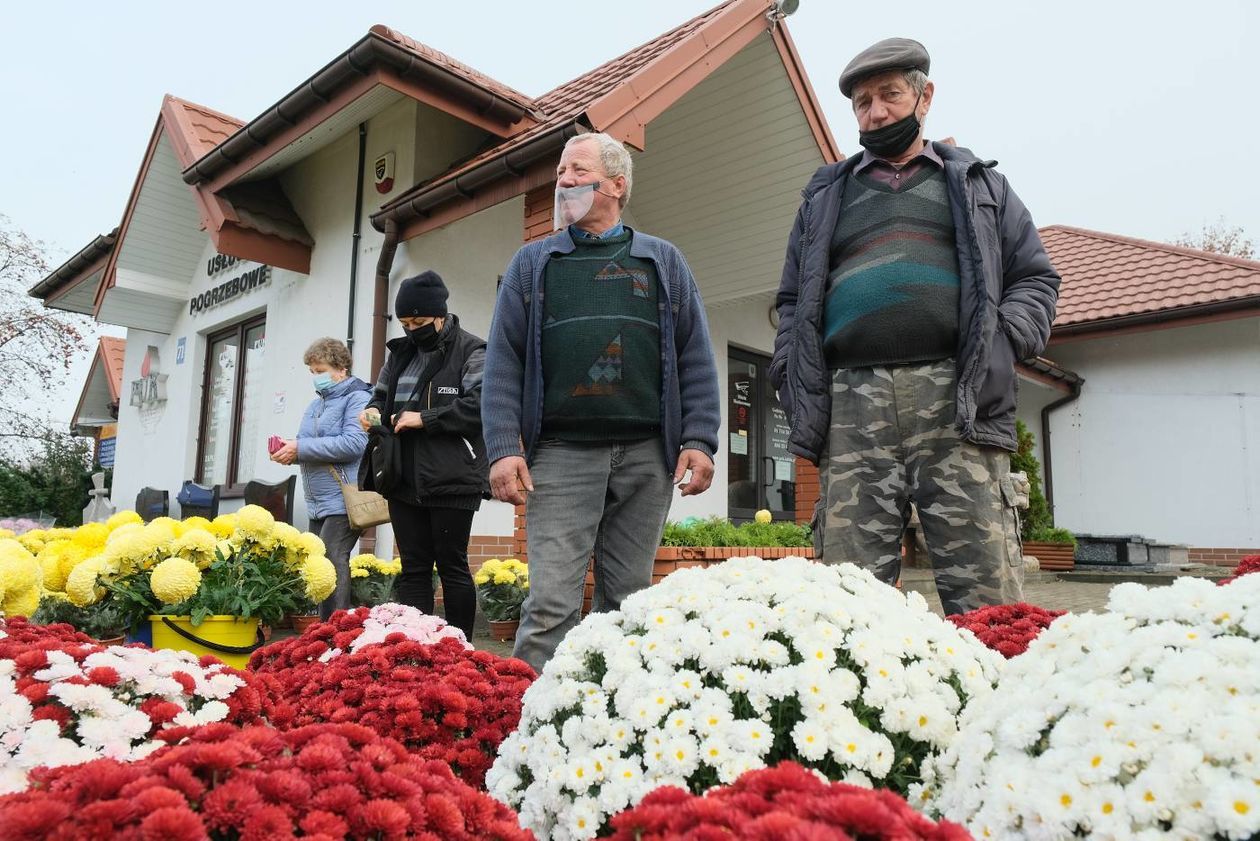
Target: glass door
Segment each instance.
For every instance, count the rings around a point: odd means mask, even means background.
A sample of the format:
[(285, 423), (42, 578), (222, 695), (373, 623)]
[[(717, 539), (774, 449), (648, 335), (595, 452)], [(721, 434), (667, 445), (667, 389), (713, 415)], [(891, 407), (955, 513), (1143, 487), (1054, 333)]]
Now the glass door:
[(735, 521), (752, 519), (758, 509), (769, 509), (775, 519), (795, 519), (795, 458), (788, 450), (789, 422), (768, 381), (769, 357), (731, 348), (728, 361), (728, 433), (727, 440), (728, 472), (728, 517)]

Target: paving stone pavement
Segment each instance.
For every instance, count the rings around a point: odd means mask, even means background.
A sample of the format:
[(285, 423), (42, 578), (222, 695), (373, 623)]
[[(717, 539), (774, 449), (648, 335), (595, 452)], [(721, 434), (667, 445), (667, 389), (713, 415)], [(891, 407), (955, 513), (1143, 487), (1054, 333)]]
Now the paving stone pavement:
[[(1055, 573), (1038, 573), (1026, 575), (1023, 601), (1050, 610), (1064, 610), (1077, 613), (1092, 611), (1097, 612), (1105, 610), (1108, 594), (1115, 583), (1073, 582), (1061, 580)], [(939, 615), (943, 615), (940, 599), (937, 595), (930, 570), (913, 569), (903, 572), (903, 586), (921, 593), (933, 611)]]

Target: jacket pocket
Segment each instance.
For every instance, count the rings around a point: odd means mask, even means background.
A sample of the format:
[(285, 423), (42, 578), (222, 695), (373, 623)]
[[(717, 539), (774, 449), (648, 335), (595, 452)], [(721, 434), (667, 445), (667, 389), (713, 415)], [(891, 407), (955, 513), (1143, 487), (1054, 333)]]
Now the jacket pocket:
[(1001, 477), (999, 481), (1002, 501), (1002, 508), (1004, 549), (1007, 564), (1012, 567), (1022, 567), (1023, 563), (1022, 546), (1022, 541), (1020, 533), (1020, 520), (1016, 494), (1012, 480), (1008, 474)]
[(1015, 381), (1015, 352), (1011, 340), (999, 323), (995, 330), (987, 361), (984, 381), (977, 398), (977, 417), (990, 418), (999, 418), (1014, 411), (1016, 406)]

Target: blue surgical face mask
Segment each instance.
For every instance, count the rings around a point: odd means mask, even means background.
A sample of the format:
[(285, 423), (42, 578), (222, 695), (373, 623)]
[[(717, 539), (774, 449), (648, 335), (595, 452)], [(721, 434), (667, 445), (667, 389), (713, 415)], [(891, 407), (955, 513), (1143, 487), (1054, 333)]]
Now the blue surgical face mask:
[(335, 384), (331, 374), (327, 372), (323, 372), (313, 376), (312, 380), (314, 387), (317, 392), (322, 392), (329, 388)]

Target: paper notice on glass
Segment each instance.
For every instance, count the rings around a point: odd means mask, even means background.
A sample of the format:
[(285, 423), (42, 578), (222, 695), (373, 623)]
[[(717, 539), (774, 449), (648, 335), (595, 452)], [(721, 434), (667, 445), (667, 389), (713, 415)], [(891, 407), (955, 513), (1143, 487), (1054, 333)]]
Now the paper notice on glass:
[(778, 459), (774, 459), (775, 466), (774, 481), (793, 481), (793, 474), (794, 462), (789, 459)]
[(748, 440), (746, 434), (741, 432), (730, 434), (730, 445), (729, 450), (732, 455), (747, 455), (748, 451)]

